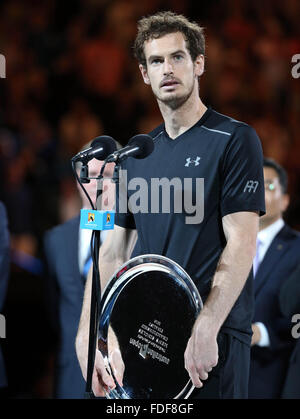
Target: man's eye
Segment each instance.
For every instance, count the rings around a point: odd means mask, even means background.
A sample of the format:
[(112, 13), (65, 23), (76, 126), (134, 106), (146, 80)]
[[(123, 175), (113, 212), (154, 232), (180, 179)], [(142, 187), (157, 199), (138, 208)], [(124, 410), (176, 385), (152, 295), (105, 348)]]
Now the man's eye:
[(157, 59), (153, 59), (151, 62), (151, 64), (158, 64), (162, 62), (162, 60), (158, 58)]
[(184, 57), (181, 55), (175, 55), (174, 57), (175, 61), (179, 61)]

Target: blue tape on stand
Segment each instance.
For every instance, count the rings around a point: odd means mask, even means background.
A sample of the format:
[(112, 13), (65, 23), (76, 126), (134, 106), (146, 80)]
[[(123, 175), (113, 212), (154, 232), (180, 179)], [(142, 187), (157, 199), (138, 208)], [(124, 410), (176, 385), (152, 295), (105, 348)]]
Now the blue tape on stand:
[(103, 211), (99, 210), (81, 209), (80, 224), (80, 228), (84, 229), (99, 230), (107, 230), (114, 229), (115, 211)]

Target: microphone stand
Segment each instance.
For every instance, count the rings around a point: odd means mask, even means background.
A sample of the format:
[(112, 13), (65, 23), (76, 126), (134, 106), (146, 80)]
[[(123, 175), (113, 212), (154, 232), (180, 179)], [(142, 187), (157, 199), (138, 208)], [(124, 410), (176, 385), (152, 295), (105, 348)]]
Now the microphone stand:
[[(96, 398), (92, 390), (92, 379), (94, 367), (99, 324), (100, 317), (101, 287), (99, 266), (100, 236), (101, 230), (93, 230), (91, 242), (91, 247), (93, 263), (93, 269), (91, 295), (90, 314), (89, 337), (88, 357), (87, 372), (87, 376), (85, 398)], [(101, 210), (102, 206), (103, 176), (104, 168), (108, 161), (105, 160), (100, 172), (97, 182), (97, 187), (96, 210)], [(112, 179), (115, 184), (119, 181), (119, 163), (117, 160)]]
[(95, 398), (94, 394), (92, 390), (92, 377), (94, 368), (96, 347), (97, 337), (97, 333), (99, 321), (99, 306), (101, 297), (99, 287), (100, 289), (100, 278), (99, 271), (95, 265), (98, 264), (99, 260), (100, 235), (100, 231), (94, 230), (94, 252), (93, 267), (92, 286), (91, 293), (90, 316), (89, 339), (88, 359), (87, 374), (86, 389), (85, 398)]

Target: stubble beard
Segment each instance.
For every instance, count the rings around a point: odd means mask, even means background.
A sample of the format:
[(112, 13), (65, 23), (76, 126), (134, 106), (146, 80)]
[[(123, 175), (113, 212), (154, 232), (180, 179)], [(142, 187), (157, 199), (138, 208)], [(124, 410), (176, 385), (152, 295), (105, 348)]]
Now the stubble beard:
[(193, 83), (190, 89), (186, 94), (182, 94), (176, 93), (172, 94), (168, 97), (164, 98), (154, 92), (154, 94), (159, 104), (170, 108), (174, 111), (174, 110), (178, 110), (180, 108), (188, 101), (192, 94), (194, 89), (194, 83)]

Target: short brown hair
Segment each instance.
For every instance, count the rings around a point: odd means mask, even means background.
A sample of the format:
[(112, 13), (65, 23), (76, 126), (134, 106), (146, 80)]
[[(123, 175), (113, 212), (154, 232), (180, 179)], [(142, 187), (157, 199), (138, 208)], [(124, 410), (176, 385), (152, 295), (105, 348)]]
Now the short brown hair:
[(170, 33), (180, 32), (184, 35), (190, 55), (193, 61), (201, 54), (205, 55), (205, 47), (204, 28), (199, 26), (197, 23), (189, 21), (185, 16), (168, 11), (169, 12), (160, 12), (148, 17), (145, 17), (139, 20), (138, 25), (138, 31), (134, 46), (134, 54), (140, 64), (146, 67), (146, 60), (144, 50), (144, 43), (149, 40), (159, 38)]

